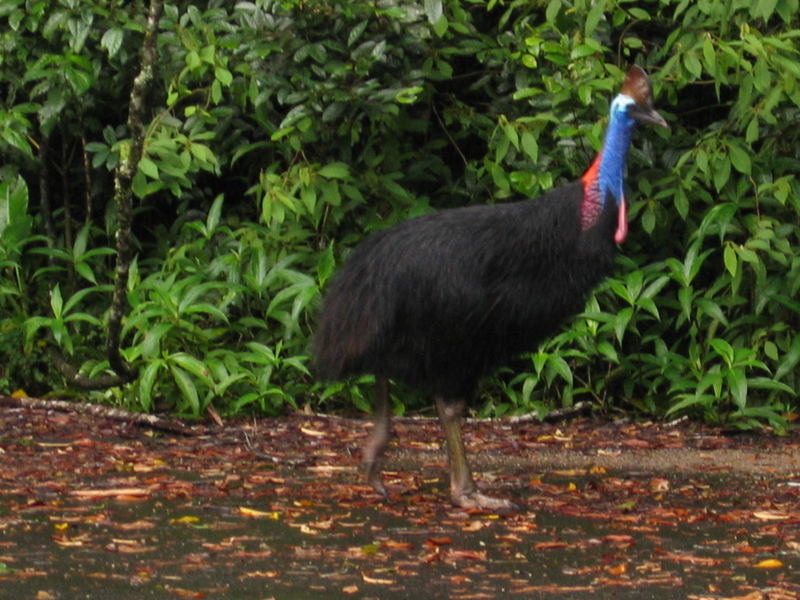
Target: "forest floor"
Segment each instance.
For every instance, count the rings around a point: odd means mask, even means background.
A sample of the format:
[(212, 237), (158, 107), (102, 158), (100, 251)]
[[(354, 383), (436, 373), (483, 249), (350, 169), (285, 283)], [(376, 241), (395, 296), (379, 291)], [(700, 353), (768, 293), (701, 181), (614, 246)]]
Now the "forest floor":
[(436, 421), (401, 419), (384, 467), (391, 500), (384, 502), (364, 483), (357, 463), (370, 423), (332, 417), (300, 416), (232, 422), (220, 427), (188, 425), (183, 435), (105, 417), (35, 408), (0, 407), (0, 597), (20, 600), (169, 598), (270, 599), (368, 598), (383, 599), (586, 598), (787, 600), (800, 598), (800, 435), (735, 434), (685, 422), (672, 426), (581, 418), (561, 424), (472, 422), (465, 425), (465, 438), (479, 485), (522, 506), (516, 514), (500, 515), (454, 508), (447, 500), (446, 464)]

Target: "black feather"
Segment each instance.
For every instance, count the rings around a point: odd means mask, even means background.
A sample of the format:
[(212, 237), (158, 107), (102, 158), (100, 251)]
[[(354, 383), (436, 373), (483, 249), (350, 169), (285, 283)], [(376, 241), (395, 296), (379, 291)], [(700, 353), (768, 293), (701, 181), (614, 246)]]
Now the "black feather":
[(315, 338), (316, 365), (319, 376), (330, 380), (370, 372), (445, 396), (469, 396), (482, 375), (521, 353), (533, 350), (567, 318), (582, 310), (589, 292), (612, 268), (616, 247), (613, 238), (617, 215), (616, 204), (610, 201), (596, 226), (581, 232), (579, 212), (584, 188), (578, 181), (551, 191), (538, 198), (509, 204), (476, 206), (443, 211), (409, 220), (370, 236), (355, 250), (328, 290)]

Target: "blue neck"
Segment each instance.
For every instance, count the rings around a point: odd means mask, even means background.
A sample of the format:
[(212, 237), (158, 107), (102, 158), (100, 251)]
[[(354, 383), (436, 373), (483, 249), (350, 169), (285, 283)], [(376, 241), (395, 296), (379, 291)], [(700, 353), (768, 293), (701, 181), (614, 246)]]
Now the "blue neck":
[(619, 94), (612, 103), (609, 124), (603, 146), (601, 160), (598, 171), (598, 184), (601, 202), (605, 203), (608, 194), (614, 197), (618, 206), (623, 197), (623, 183), (626, 160), (635, 121), (627, 112), (627, 106), (633, 101), (627, 96)]

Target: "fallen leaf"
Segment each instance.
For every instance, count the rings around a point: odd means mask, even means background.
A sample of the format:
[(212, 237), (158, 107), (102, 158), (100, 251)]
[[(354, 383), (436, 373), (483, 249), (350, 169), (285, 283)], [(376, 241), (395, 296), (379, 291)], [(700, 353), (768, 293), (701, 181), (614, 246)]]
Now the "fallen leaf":
[(486, 551), (460, 550), (449, 550), (446, 555), (446, 559), (451, 560), (466, 559), (482, 561), (488, 560)]
[(171, 523), (178, 523), (191, 524), (198, 523), (200, 520), (200, 518), (196, 516), (186, 515), (181, 517), (170, 520)]
[(603, 538), (603, 541), (608, 543), (628, 546), (635, 543), (635, 539), (633, 536), (625, 534), (609, 534)]
[(670, 490), (670, 484), (669, 480), (662, 478), (654, 478), (650, 480), (650, 489), (655, 492), (664, 492)]
[(280, 519), (280, 513), (276, 511), (266, 512), (248, 508), (246, 507), (239, 507), (238, 512), (243, 515), (248, 517), (261, 518), (268, 518), (276, 520)]
[(314, 437), (324, 437), (328, 434), (326, 432), (318, 430), (308, 428), (304, 426), (300, 426), (300, 431), (305, 434)]
[(722, 563), (722, 559), (707, 557), (700, 557), (686, 553), (676, 552), (668, 552), (660, 555), (663, 560), (669, 560), (682, 563), (687, 563), (696, 565), (711, 566), (715, 566)]
[(785, 520), (790, 518), (790, 515), (789, 515), (775, 511), (757, 511), (753, 513), (754, 517), (761, 520)]
[(305, 468), (309, 471), (319, 473), (332, 472), (354, 472), (358, 470), (358, 467), (354, 466), (332, 465), (317, 465), (315, 466), (309, 466)]
[(88, 534), (83, 535), (70, 538), (66, 536), (52, 536), (53, 541), (58, 545), (64, 547), (78, 547), (83, 546), (85, 542), (90, 538)]
[(257, 578), (275, 578), (280, 574), (276, 571), (252, 571), (244, 574), (240, 576), (240, 579)]
[(555, 541), (549, 542), (540, 542), (534, 545), (534, 549), (539, 550), (545, 550), (563, 548), (568, 546), (567, 542)]
[(761, 561), (754, 566), (757, 568), (770, 569), (779, 568), (783, 566), (783, 564), (780, 560), (776, 559), (766, 559)]
[(393, 585), (396, 581), (391, 579), (378, 578), (369, 576), (365, 573), (362, 572), (362, 579), (367, 583), (382, 585)]
[(388, 540), (382, 540), (380, 543), (381, 547), (392, 549), (413, 549), (413, 544), (409, 542), (402, 541)]
[(150, 490), (146, 488), (117, 488), (115, 489), (74, 490), (69, 493), (72, 495), (89, 499), (97, 499), (101, 498), (125, 496), (130, 497), (150, 495)]
[(627, 563), (620, 563), (620, 564), (607, 568), (607, 570), (610, 574), (619, 576), (627, 572)]
[(199, 599), (204, 597), (203, 592), (170, 586), (166, 586), (166, 589), (177, 596), (183, 598)]
[[(748, 594), (741, 596), (727, 597), (723, 597), (715, 596), (713, 600), (765, 600), (765, 596), (759, 591), (755, 591)], [(770, 599), (772, 596), (770, 594)]]
[(586, 469), (562, 469), (552, 471), (553, 475), (561, 477), (578, 477), (582, 476), (586, 474)]

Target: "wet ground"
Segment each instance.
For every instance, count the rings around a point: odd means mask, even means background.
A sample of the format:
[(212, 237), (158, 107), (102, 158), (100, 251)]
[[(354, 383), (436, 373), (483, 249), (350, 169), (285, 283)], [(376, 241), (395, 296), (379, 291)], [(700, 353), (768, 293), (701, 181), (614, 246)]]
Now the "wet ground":
[(449, 505), (440, 434), (434, 421), (403, 421), (397, 425), (398, 438), (388, 455), (386, 478), (392, 499), (386, 504), (363, 483), (356, 464), (367, 427), (362, 422), (318, 417), (292, 417), (235, 424), (189, 436), (170, 434), (102, 418), (41, 410), (0, 408), (0, 599), (215, 598), (225, 599), (414, 598), (665, 598), (800, 599), (800, 436), (733, 435), (684, 423), (676, 427), (581, 420), (562, 425), (470, 423), (464, 432), (480, 485), (523, 506), (519, 513), (507, 516), (459, 510)]

